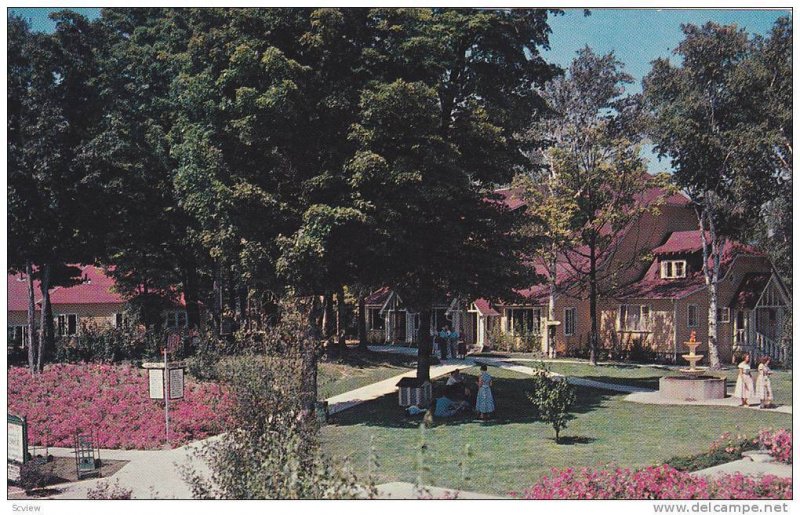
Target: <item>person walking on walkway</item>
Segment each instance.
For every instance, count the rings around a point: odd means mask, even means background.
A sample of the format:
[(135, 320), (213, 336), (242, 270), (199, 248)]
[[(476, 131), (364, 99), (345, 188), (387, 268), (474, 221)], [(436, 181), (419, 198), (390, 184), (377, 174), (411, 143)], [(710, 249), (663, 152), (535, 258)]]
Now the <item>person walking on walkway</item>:
[(478, 381), (478, 389), (476, 405), (476, 410), (480, 419), (484, 420), (488, 419), (489, 415), (495, 411), (495, 406), (491, 389), (492, 383), (492, 379), (487, 370), (487, 365), (483, 364), (480, 368), (481, 372)]
[(761, 360), (761, 362), (758, 367), (758, 373), (755, 390), (755, 395), (760, 401), (759, 408), (769, 408), (773, 406), (773, 394), (771, 384), (770, 376), (772, 372), (769, 366), (771, 363), (771, 358), (768, 356), (764, 356)]
[(748, 399), (753, 393), (753, 381), (751, 376), (750, 355), (749, 353), (745, 353), (742, 360), (738, 366), (738, 374), (734, 392), (734, 396), (741, 400), (740, 406), (748, 406)]

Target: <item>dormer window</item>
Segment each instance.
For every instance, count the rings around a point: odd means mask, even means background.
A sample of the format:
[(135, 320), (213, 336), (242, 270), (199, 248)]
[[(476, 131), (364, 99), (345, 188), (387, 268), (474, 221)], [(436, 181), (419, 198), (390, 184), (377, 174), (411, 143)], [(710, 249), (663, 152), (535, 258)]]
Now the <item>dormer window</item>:
[(668, 260), (661, 262), (661, 278), (666, 279), (686, 278), (686, 260)]

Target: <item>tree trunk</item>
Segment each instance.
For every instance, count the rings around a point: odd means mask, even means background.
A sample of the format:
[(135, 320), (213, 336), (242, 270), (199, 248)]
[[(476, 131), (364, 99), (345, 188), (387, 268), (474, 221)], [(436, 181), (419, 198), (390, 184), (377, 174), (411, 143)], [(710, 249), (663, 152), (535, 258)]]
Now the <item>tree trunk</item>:
[(33, 267), (31, 261), (27, 260), (26, 265), (28, 296), (27, 324), (28, 332), (28, 363), (31, 374), (35, 374), (37, 365), (36, 358), (36, 341), (37, 341), (35, 329), (35, 303), (33, 279)]
[[(555, 306), (555, 302), (557, 278), (557, 261), (555, 249), (552, 249), (552, 254), (550, 260), (549, 296), (548, 299), (548, 321), (554, 321), (556, 317)], [(546, 336), (546, 354), (548, 358), (554, 357), (555, 353), (555, 342), (551, 337), (550, 327), (549, 326), (545, 328)]]
[(304, 411), (310, 414), (314, 413), (315, 405), (317, 398), (317, 349), (320, 338), (319, 324), (322, 308), (320, 304), (319, 296), (313, 294), (307, 302), (308, 306), (307, 317), (307, 328), (308, 340), (302, 352), (303, 367), (302, 368), (303, 379), (302, 404)]
[[(709, 206), (705, 204), (702, 211), (696, 211), (700, 228), (703, 251), (703, 270), (709, 297), (708, 326), (708, 361), (710, 370), (720, 370), (719, 354), (717, 340), (717, 325), (716, 321), (718, 297), (718, 284), (720, 261), (720, 250), (722, 246), (717, 237)], [(709, 238), (706, 238), (706, 223), (708, 224)], [(710, 269), (708, 262), (710, 258), (712, 262)]]
[(359, 350), (368, 350), (368, 345), (366, 323), (366, 318), (365, 295), (361, 294), (358, 301), (358, 324)]
[(590, 243), (590, 267), (589, 272), (590, 294), (589, 292), (591, 328), (589, 347), (589, 365), (597, 365), (598, 324), (597, 301), (597, 272), (596, 268), (597, 264), (595, 238), (592, 237)]
[(187, 314), (187, 323), (189, 328), (199, 328), (200, 324), (199, 298), (198, 287), (197, 270), (193, 263), (188, 263), (184, 266), (183, 273), (183, 291)]
[(336, 319), (337, 345), (340, 355), (344, 355), (347, 351), (346, 340), (346, 307), (343, 287), (339, 286), (336, 293), (336, 300), (337, 306)]
[(42, 303), (40, 329), (37, 358), (36, 370), (41, 373), (43, 366), (43, 359), (44, 353), (47, 348), (52, 348), (54, 344), (53, 339), (53, 324), (49, 293), (52, 267), (50, 264), (46, 264), (41, 267), (40, 282), (40, 288), (42, 295)]
[(326, 339), (330, 338), (336, 332), (336, 323), (334, 311), (334, 307), (333, 294), (330, 292), (326, 292), (323, 301), (324, 304), (322, 326), (323, 331), (321, 336)]
[(417, 379), (421, 381), (430, 381), (430, 357), (432, 349), (432, 340), (429, 329), (430, 327), (431, 313), (430, 309), (424, 309), (419, 311), (420, 321), (420, 328), (418, 338), (418, 352), (417, 375)]

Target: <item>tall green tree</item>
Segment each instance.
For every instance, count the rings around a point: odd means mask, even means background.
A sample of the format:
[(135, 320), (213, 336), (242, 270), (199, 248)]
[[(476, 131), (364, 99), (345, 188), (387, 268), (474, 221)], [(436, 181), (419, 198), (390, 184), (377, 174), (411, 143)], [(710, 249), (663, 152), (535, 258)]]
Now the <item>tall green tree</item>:
[(398, 292), (409, 309), (420, 314), (418, 378), (429, 378), (430, 332), (430, 306), (444, 294), (465, 298), (513, 298), (515, 289), (530, 285), (535, 279), (522, 254), (524, 244), (513, 229), (517, 218), (498, 202), (487, 201), (495, 185), (510, 182), (515, 167), (522, 164), (521, 150), (529, 144), (518, 136), (544, 102), (534, 89), (552, 77), (556, 70), (544, 62), (538, 50), (547, 44), (547, 12), (539, 10), (519, 11), (454, 9), (398, 10), (374, 10), (379, 44), (375, 50), (382, 58), (383, 78), (362, 93), (360, 119), (349, 134), (360, 146), (347, 167), (359, 209), (368, 217), (364, 233), (375, 239), (387, 282)]
[(548, 268), (552, 306), (558, 280), (556, 270), (557, 261), (561, 259), (570, 279), (570, 287), (588, 296), (591, 324), (589, 339), (589, 362), (596, 364), (599, 335), (598, 299), (612, 294), (618, 286), (617, 275), (631, 264), (614, 259), (620, 239), (631, 223), (654, 205), (645, 206), (640, 203), (643, 193), (658, 184), (658, 179), (648, 176), (639, 154), (640, 136), (629, 121), (630, 99), (624, 96), (625, 86), (633, 81), (613, 53), (598, 55), (585, 46), (572, 62), (566, 75), (556, 78), (545, 87), (544, 96), (552, 113), (532, 128), (532, 134), (546, 141), (541, 153), (536, 155), (543, 171), (520, 182), (531, 206), (529, 214), (534, 231), (542, 231), (549, 241), (543, 250)]
[(192, 223), (185, 211), (178, 207), (173, 182), (176, 164), (170, 154), (171, 144), (167, 136), (172, 127), (176, 104), (170, 88), (180, 69), (181, 62), (174, 57), (188, 45), (187, 32), (181, 28), (180, 12), (157, 8), (102, 10), (103, 45), (99, 47), (100, 72), (97, 78), (101, 97), (106, 102), (105, 115), (98, 125), (94, 138), (84, 146), (82, 157), (87, 173), (86, 186), (97, 200), (92, 206), (95, 217), (105, 222), (103, 261), (111, 265), (109, 270), (122, 294), (139, 310), (142, 322), (148, 327), (160, 323), (161, 311), (176, 300), (176, 285), (185, 297), (189, 326), (199, 326), (199, 292), (201, 256), (188, 238)]
[[(681, 62), (675, 66), (666, 59), (656, 60), (644, 83), (644, 96), (647, 108), (653, 116), (652, 133), (658, 152), (672, 159), (675, 183), (687, 192), (695, 206), (703, 243), (703, 270), (708, 291), (709, 362), (712, 368), (719, 367), (716, 314), (721, 254), (726, 240), (742, 235), (747, 227), (759, 218), (762, 207), (781, 186), (781, 174), (776, 165), (791, 153), (785, 120), (780, 120), (767, 95), (752, 88), (752, 78), (743, 72), (752, 61), (757, 46), (744, 30), (734, 25), (723, 26), (710, 22), (702, 26), (683, 25), (684, 38), (675, 51)], [(778, 71), (769, 72), (776, 64), (764, 64), (766, 75), (775, 78)], [(785, 98), (785, 91), (777, 97)]]
[[(57, 25), (54, 34), (31, 33), (25, 22), (13, 17), (9, 20), (10, 58), (8, 100), (9, 157), (8, 200), (10, 264), (19, 270), (24, 269), (30, 279), (39, 278), (42, 301), (37, 349), (29, 348), (29, 366), (41, 370), (45, 353), (55, 342), (49, 290), (60, 284), (69, 284), (76, 269), (64, 267), (66, 263), (91, 262), (101, 250), (98, 240), (99, 225), (88, 212), (93, 200), (84, 187), (84, 172), (79, 159), (80, 151), (103, 112), (96, 90), (97, 63), (95, 52), (99, 36), (96, 25), (69, 10), (51, 14)], [(33, 295), (29, 284), (28, 328), (33, 342)]]

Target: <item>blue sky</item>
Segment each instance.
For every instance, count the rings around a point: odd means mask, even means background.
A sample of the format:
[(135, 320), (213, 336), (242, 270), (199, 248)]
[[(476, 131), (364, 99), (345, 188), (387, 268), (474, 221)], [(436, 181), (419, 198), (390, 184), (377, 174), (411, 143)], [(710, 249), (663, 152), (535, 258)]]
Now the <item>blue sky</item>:
[[(700, 24), (711, 21), (723, 24), (735, 23), (751, 33), (767, 34), (777, 18), (791, 13), (787, 10), (701, 9), (593, 9), (590, 16), (584, 16), (583, 9), (565, 9), (565, 14), (551, 18), (550, 50), (544, 52), (544, 56), (550, 61), (565, 67), (569, 65), (577, 50), (587, 45), (599, 53), (614, 52), (619, 60), (625, 63), (627, 71), (636, 79), (636, 83), (628, 87), (630, 92), (641, 92), (641, 79), (649, 72), (651, 62), (658, 57), (670, 57), (672, 51), (683, 38), (680, 26), (687, 23)], [(20, 15), (30, 20), (35, 30), (52, 31), (55, 26), (46, 16), (57, 8), (10, 8), (10, 12)], [(651, 172), (670, 168), (666, 162), (659, 163), (647, 147), (645, 152)], [(91, 19), (99, 16), (100, 8), (73, 8)]]

